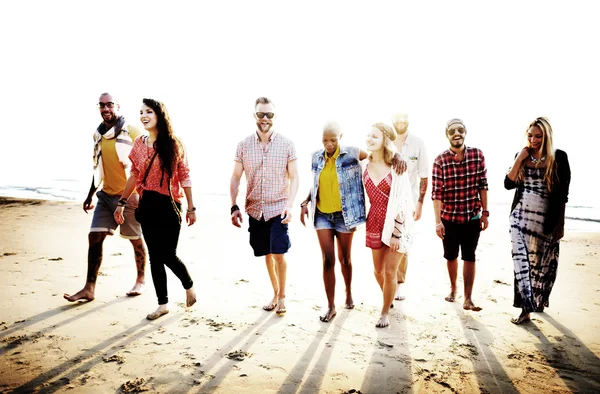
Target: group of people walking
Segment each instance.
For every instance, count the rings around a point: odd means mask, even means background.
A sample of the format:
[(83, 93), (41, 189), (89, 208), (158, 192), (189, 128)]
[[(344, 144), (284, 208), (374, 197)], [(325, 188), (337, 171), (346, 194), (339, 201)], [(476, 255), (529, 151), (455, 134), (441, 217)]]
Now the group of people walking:
[[(488, 227), (488, 183), (485, 159), (481, 150), (465, 145), (467, 129), (462, 119), (450, 119), (444, 131), (450, 147), (435, 158), (431, 173), (424, 141), (408, 131), (408, 116), (400, 113), (393, 116), (392, 124), (374, 123), (368, 131), (364, 148), (341, 145), (342, 130), (336, 122), (324, 125), (322, 139), (323, 148), (313, 153), (311, 163), (313, 177), (308, 195), (300, 204), (300, 220), (305, 226), (309, 219), (316, 231), (322, 254), (323, 278), (328, 307), (319, 319), (327, 323), (336, 316), (335, 295), (336, 245), (345, 287), (345, 308), (353, 309), (351, 252), (354, 233), (359, 225), (366, 224), (366, 246), (372, 250), (374, 274), (382, 293), (381, 314), (375, 325), (383, 328), (390, 324), (389, 314), (394, 302), (405, 299), (400, 285), (405, 281), (415, 222), (420, 219), (430, 173), (436, 234), (441, 238), (450, 281), (450, 292), (445, 301), (454, 302), (457, 298), (458, 254), (463, 261), (464, 310), (481, 311), (472, 298), (479, 235)], [(144, 98), (139, 119), (148, 133), (144, 136), (125, 122), (115, 97), (105, 92), (100, 96), (99, 105), (103, 121), (94, 134), (94, 166), (96, 172), (83, 208), (86, 212), (93, 208), (92, 197), (102, 183), (89, 236), (88, 271), (85, 287), (75, 294), (64, 296), (69, 301), (94, 300), (96, 279), (102, 259), (102, 242), (120, 226), (121, 236), (131, 240), (136, 256), (137, 278), (129, 296), (142, 294), (145, 283), (144, 271), (146, 255), (142, 234), (149, 251), (152, 277), (158, 300), (158, 308), (147, 316), (151, 321), (169, 312), (165, 264), (178, 278), (186, 291), (187, 307), (196, 302), (192, 279), (176, 252), (182, 218), (190, 225), (196, 222), (190, 171), (182, 142), (174, 133), (165, 104)], [(541, 312), (547, 306), (557, 271), (559, 244), (564, 232), (564, 218), (570, 180), (570, 170), (566, 152), (554, 149), (552, 128), (546, 118), (536, 118), (526, 130), (527, 144), (517, 155), (505, 179), (505, 188), (516, 189), (510, 217), (510, 229), (515, 278), (514, 306), (522, 309), (520, 315), (511, 321), (518, 324), (528, 321), (531, 312)], [(276, 113), (274, 103), (264, 96), (255, 101), (254, 114), (257, 130), (237, 145), (230, 187), (232, 225), (242, 227), (243, 216), (237, 201), (242, 175), (246, 176), (245, 212), (248, 216), (249, 241), (256, 257), (264, 257), (274, 295), (262, 308), (284, 316), (287, 265), (285, 255), (291, 246), (288, 230), (299, 185), (296, 150), (293, 142), (273, 128)], [(188, 204), (184, 215), (181, 204), (184, 197)]]

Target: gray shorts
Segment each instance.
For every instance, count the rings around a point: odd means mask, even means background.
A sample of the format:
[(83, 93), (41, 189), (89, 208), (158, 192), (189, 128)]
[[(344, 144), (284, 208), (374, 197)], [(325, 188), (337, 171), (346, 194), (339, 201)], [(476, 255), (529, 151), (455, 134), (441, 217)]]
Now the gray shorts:
[[(111, 196), (101, 190), (96, 194), (98, 199), (93, 215), (90, 232), (104, 232), (112, 235), (118, 226), (114, 218), (114, 212), (117, 207), (118, 200), (120, 199), (120, 195)], [(136, 193), (130, 196), (124, 210), (124, 222), (120, 227), (120, 236), (124, 238), (134, 240), (141, 239), (142, 230), (140, 225), (136, 220), (134, 216), (134, 210), (138, 207), (139, 195)]]

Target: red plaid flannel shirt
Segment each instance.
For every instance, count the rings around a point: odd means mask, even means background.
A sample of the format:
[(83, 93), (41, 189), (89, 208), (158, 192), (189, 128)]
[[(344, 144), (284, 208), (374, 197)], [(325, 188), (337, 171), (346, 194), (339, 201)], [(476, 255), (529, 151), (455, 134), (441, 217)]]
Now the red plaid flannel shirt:
[(449, 149), (437, 156), (433, 164), (432, 177), (432, 200), (442, 200), (441, 217), (445, 220), (458, 223), (466, 223), (479, 213), (481, 209), (480, 190), (488, 190), (487, 173), (483, 153), (478, 148), (465, 147), (464, 159), (459, 162), (456, 153)]
[(247, 190), (245, 204), (245, 212), (259, 221), (262, 215), (266, 221), (280, 214), (286, 206), (289, 198), (289, 178), (287, 168), (288, 163), (297, 158), (295, 147), (292, 141), (278, 133), (273, 133), (268, 143), (263, 146), (257, 133), (246, 138), (238, 144), (234, 161), (242, 163), (247, 182)]

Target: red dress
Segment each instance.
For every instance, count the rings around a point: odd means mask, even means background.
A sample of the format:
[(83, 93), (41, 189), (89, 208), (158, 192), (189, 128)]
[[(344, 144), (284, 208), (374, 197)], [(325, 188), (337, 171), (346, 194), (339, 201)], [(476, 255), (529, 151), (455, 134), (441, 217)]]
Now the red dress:
[(368, 174), (368, 169), (366, 169), (363, 175), (364, 186), (370, 202), (370, 208), (367, 216), (366, 227), (366, 246), (372, 249), (379, 249), (384, 245), (382, 241), (382, 232), (384, 226), (390, 192), (391, 191), (392, 177), (391, 172), (376, 185)]

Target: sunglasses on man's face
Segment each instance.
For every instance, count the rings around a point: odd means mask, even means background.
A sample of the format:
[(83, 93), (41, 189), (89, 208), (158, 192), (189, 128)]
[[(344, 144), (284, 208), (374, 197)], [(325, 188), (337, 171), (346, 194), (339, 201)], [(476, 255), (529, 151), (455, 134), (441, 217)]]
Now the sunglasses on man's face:
[(273, 118), (275, 114), (272, 112), (256, 112), (256, 116), (261, 119), (265, 117), (265, 115), (268, 119), (272, 119)]
[(104, 102), (99, 102), (98, 104), (101, 109), (102, 107), (102, 109), (106, 107), (111, 108), (113, 108), (115, 104), (112, 102), (102, 103)]

